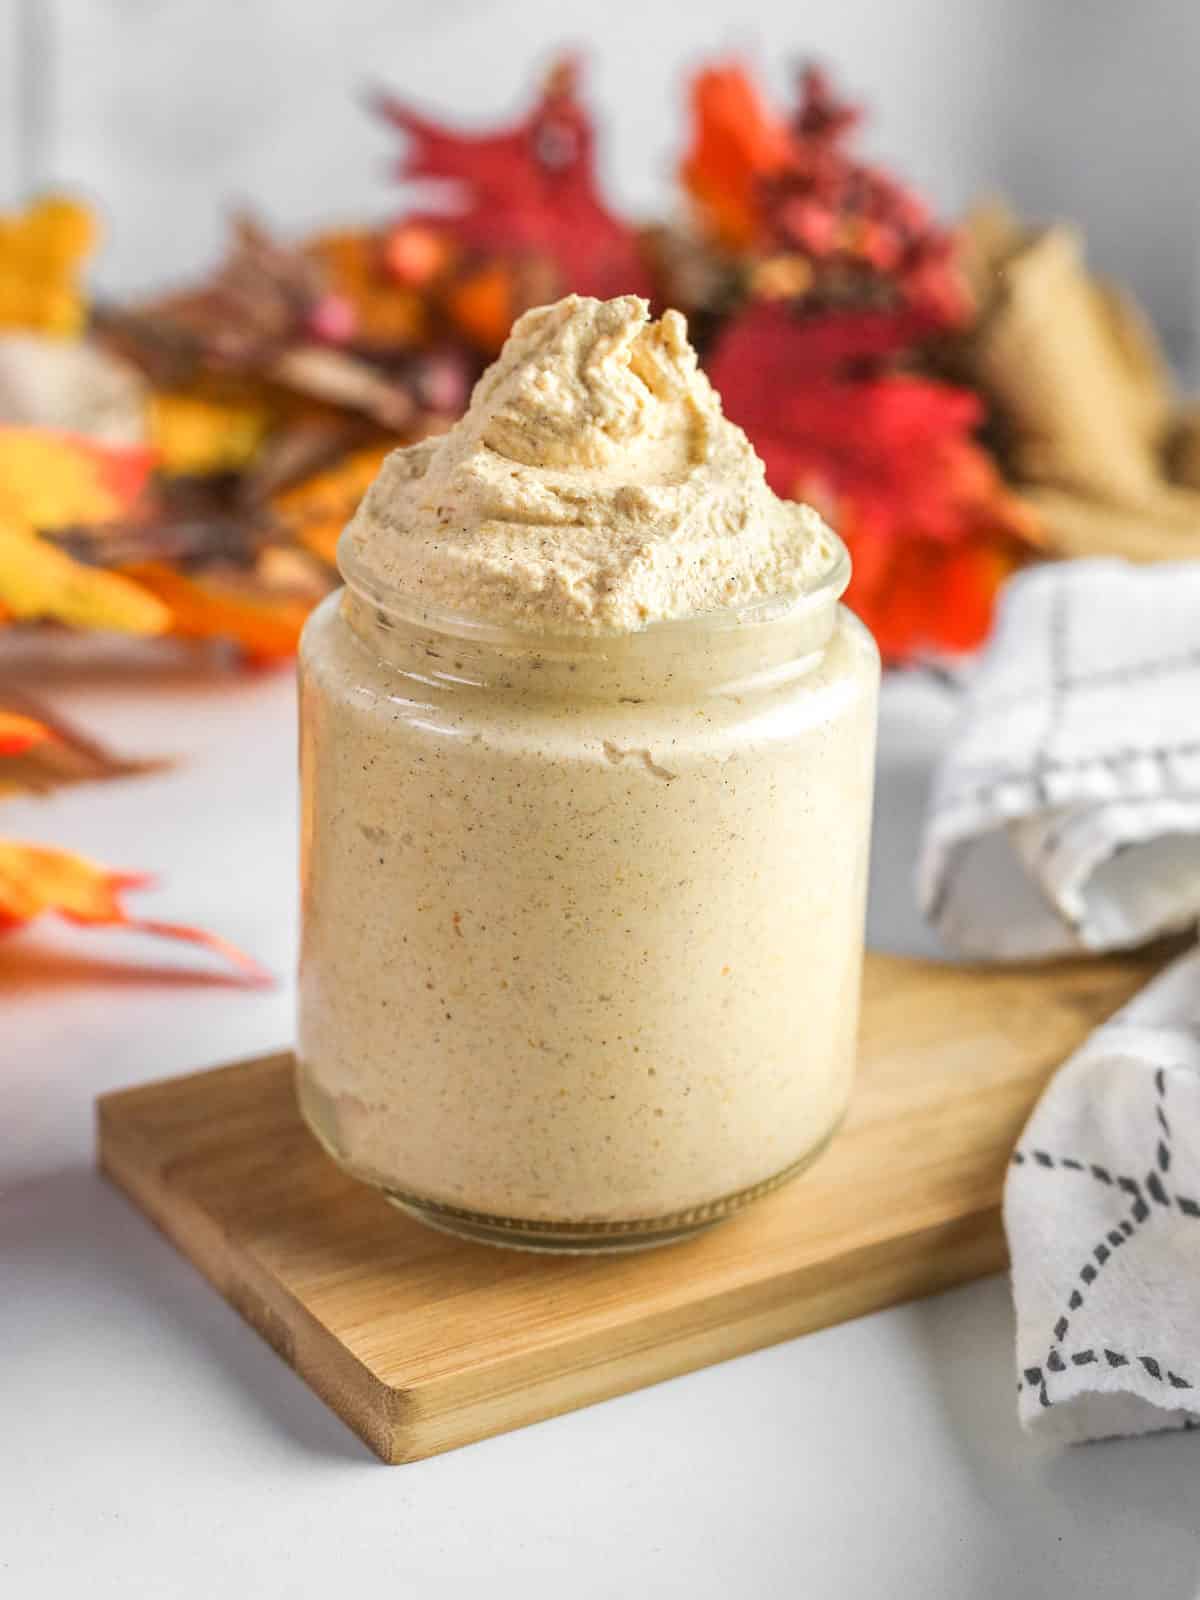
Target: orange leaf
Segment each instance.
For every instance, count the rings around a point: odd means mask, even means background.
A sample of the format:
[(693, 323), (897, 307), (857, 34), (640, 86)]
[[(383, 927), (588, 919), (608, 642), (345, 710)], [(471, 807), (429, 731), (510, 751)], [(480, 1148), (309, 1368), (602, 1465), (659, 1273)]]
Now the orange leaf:
[(0, 931), (20, 926), (51, 912), (75, 924), (118, 926), (202, 945), (236, 969), (247, 983), (270, 983), (270, 975), (250, 957), (215, 934), (189, 926), (130, 917), (121, 903), (122, 891), (144, 887), (150, 880), (142, 874), (109, 871), (69, 851), (0, 840)]
[(392, 448), (391, 444), (380, 444), (352, 453), (327, 470), (313, 475), (273, 498), (271, 509), (292, 538), (330, 565), (336, 564), (336, 545), (340, 535)]
[(272, 593), (269, 588), (237, 575), (191, 577), (160, 562), (144, 562), (126, 569), (126, 575), (168, 608), (171, 632), (190, 639), (227, 639), (237, 644), (248, 656), (266, 663), (295, 655), (301, 631), (315, 597), (286, 591)]
[(757, 191), (760, 180), (786, 167), (792, 153), (792, 141), (787, 122), (770, 111), (747, 73), (737, 65), (703, 70), (693, 82), (691, 94), (693, 117), (692, 145), (682, 164), (681, 176), (704, 218), (721, 242), (738, 250), (752, 243), (757, 229), (759, 206)]
[(955, 544), (927, 538), (894, 539), (855, 533), (852, 524), (843, 520), (842, 529), (853, 559), (853, 574), (845, 600), (874, 633), (886, 662), (901, 662), (923, 652), (955, 654), (976, 649), (988, 637), (997, 593), (1008, 576), (1028, 558), (1020, 545), (982, 528)]
[(52, 730), (34, 718), (0, 708), (0, 756), (13, 756), (21, 754), (35, 746), (54, 739)]
[(352, 309), (357, 335), (367, 342), (388, 345), (408, 345), (423, 342), (429, 334), (429, 309), (424, 295), (394, 276), (388, 265), (387, 244), (371, 233), (346, 230), (319, 235), (306, 246), (308, 255), (321, 267), (329, 291), (345, 300)]
[(490, 355), (498, 353), (509, 333), (517, 308), (516, 290), (512, 272), (504, 262), (496, 261), (465, 274), (450, 287), (446, 295), (447, 310), (455, 325), (484, 352)]

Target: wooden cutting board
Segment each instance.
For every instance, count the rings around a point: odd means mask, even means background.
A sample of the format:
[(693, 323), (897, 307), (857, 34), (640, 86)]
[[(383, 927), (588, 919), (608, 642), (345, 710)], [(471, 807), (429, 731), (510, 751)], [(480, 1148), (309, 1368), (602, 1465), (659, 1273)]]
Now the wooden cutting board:
[(605, 1259), (541, 1257), (458, 1242), (408, 1219), (375, 1192), (344, 1177), (308, 1134), (294, 1106), (289, 1055), (277, 1055), (108, 1095), (98, 1102), (99, 1164), (323, 1398), (389, 1463), (417, 1459), (997, 1270), (1006, 1262), (999, 1207), (1006, 1162), (1029, 1109), (1053, 1067), (1149, 976), (1153, 958), (1066, 965), (1039, 971), (981, 972), (870, 954), (866, 968), (859, 1079), (847, 1124), (810, 1174), (693, 1241), (646, 1253)]

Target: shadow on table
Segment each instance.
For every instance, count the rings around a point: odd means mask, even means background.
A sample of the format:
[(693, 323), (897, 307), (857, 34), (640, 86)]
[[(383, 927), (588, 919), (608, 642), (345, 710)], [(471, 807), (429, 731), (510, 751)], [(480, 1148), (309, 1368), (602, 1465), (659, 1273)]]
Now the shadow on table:
[(1157, 1600), (1192, 1600), (1200, 1591), (1200, 1436), (1181, 1432), (1055, 1448), (1025, 1435), (1017, 1422), (1013, 1314), (1007, 1277), (996, 1277), (922, 1301), (907, 1308), (913, 1336), (929, 1365), (930, 1387), (943, 1408), (948, 1445), (958, 1453), (959, 1469), (990, 1509), (1009, 1546), (1010, 1569), (1001, 1584), (993, 1573), (975, 1589), (964, 1573), (963, 1600), (1011, 1600), (1012, 1594), (1084, 1594), (1094, 1598), (1152, 1592)]
[[(108, 1349), (121, 1343), (121, 1374), (133, 1371), (136, 1384), (139, 1350), (149, 1347), (156, 1369), (161, 1369), (164, 1346), (186, 1372), (183, 1384), (196, 1384), (196, 1366), (212, 1366), (215, 1381), (236, 1388), (235, 1402), (263, 1415), (271, 1427), (314, 1454), (360, 1462), (374, 1461), (366, 1446), (337, 1418), (133, 1208), (92, 1169), (71, 1169), (0, 1195), (0, 1282), (19, 1290), (0, 1311), (0, 1321), (16, 1323), (4, 1338), (7, 1362), (19, 1361), (21, 1349), (37, 1349), (40, 1341), (60, 1334), (62, 1317), (89, 1319), (67, 1330), (62, 1386), (80, 1385), (75, 1425), (88, 1427), (88, 1389), (107, 1380), (97, 1368), (97, 1343)], [(164, 1454), (188, 1444), (164, 1431)], [(207, 1418), (195, 1417), (196, 1429), (206, 1428)], [(34, 1405), (32, 1385), (25, 1391)]]

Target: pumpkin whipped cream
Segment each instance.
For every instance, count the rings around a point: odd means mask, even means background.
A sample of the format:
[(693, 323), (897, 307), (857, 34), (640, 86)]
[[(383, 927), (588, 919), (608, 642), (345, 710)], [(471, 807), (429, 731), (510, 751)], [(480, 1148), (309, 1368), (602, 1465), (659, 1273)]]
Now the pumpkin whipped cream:
[(376, 581), (446, 610), (552, 634), (622, 631), (801, 591), (828, 572), (835, 559), (835, 543), (813, 509), (777, 498), (766, 484), (763, 465), (743, 431), (723, 417), (719, 398), (698, 365), (681, 315), (673, 310), (652, 322), (646, 301), (632, 295), (608, 301), (573, 297), (526, 313), (516, 324), (497, 362), (479, 379), (466, 414), (447, 434), (391, 454), (350, 527), (350, 543)]
[(302, 942), (297, 1086), (305, 1118), (337, 1160), (429, 1223), (493, 1242), (593, 1251), (669, 1240), (706, 1225), (802, 1167), (830, 1136), (848, 1100), (855, 1052), (879, 657), (867, 632), (836, 603), (848, 573), (843, 548), (813, 511), (777, 500), (745, 435), (725, 419), (674, 312), (653, 323), (639, 298), (602, 302), (573, 298), (524, 316), (452, 431), (390, 456), (342, 542), (347, 589), (313, 613), (302, 645)]

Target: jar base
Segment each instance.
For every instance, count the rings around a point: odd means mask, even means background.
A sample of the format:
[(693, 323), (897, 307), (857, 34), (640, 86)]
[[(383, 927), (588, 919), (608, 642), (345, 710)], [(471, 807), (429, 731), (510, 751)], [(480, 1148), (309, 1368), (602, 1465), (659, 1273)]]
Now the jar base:
[(809, 1150), (782, 1170), (757, 1183), (714, 1200), (654, 1218), (601, 1221), (566, 1221), (508, 1217), (462, 1208), (396, 1188), (377, 1173), (364, 1170), (343, 1154), (334, 1135), (330, 1101), (305, 1073), (298, 1068), (295, 1081), (299, 1109), (305, 1123), (330, 1158), (351, 1178), (379, 1191), (395, 1207), (431, 1229), (469, 1241), (536, 1253), (588, 1256), (637, 1252), (684, 1241), (704, 1232), (802, 1174), (823, 1153), (839, 1129), (845, 1112)]
[(582, 1256), (632, 1253), (678, 1242), (705, 1232), (723, 1219), (718, 1217), (699, 1222), (660, 1226), (632, 1224), (631, 1228), (646, 1227), (646, 1231), (585, 1233), (566, 1226), (472, 1214), (400, 1196), (385, 1189), (385, 1197), (402, 1212), (428, 1227), (459, 1239), (529, 1253)]
[(382, 1193), (394, 1206), (429, 1228), (469, 1241), (533, 1253), (585, 1256), (632, 1253), (681, 1242), (701, 1234), (802, 1174), (824, 1151), (837, 1131), (836, 1127), (797, 1161), (757, 1184), (714, 1201), (655, 1219), (579, 1223), (507, 1218), (461, 1209), (383, 1187)]

